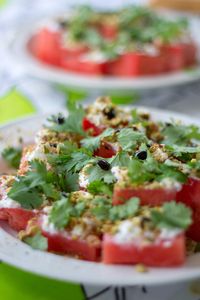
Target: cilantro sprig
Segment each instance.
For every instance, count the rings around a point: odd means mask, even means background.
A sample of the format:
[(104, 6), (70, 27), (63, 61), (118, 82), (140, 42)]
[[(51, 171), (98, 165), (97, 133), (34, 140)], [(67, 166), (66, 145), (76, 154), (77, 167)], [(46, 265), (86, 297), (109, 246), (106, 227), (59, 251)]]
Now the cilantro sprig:
[(173, 145), (185, 146), (189, 146), (191, 142), (191, 140), (200, 140), (200, 131), (198, 127), (194, 125), (189, 125), (179, 124), (172, 122), (164, 126), (161, 132), (164, 137), (163, 141), (161, 142), (163, 143), (170, 146)]
[(165, 163), (160, 163), (153, 158), (154, 157), (149, 156), (145, 161), (138, 160), (137, 158), (133, 158), (130, 162), (128, 169), (128, 173), (130, 180), (131, 178), (132, 183), (138, 184), (142, 184), (148, 182), (157, 181), (161, 181), (165, 178), (170, 178), (179, 182), (184, 183), (188, 177), (180, 171), (178, 170), (177, 166), (164, 164)]
[(160, 228), (177, 229), (182, 229), (186, 230), (192, 222), (192, 213), (190, 209), (183, 204), (181, 203), (177, 203), (173, 201), (174, 202), (165, 203), (162, 208), (161, 211), (154, 209), (151, 211), (151, 215), (152, 221), (154, 225)]
[(63, 121), (59, 123), (59, 116), (53, 116), (50, 118), (48, 120), (50, 124), (46, 126), (48, 128), (53, 131), (60, 133), (63, 132), (67, 132), (82, 135), (80, 136), (85, 136), (86, 134), (83, 130), (82, 125), (82, 121), (85, 114), (84, 110), (80, 107), (78, 108), (76, 108), (70, 111), (68, 117), (64, 118), (63, 116)]
[(35, 249), (39, 250), (44, 251), (48, 249), (48, 241), (46, 237), (42, 236), (41, 232), (37, 232), (34, 236), (31, 236), (23, 238), (23, 240), (26, 244), (30, 245), (33, 249)]
[(94, 199), (93, 203), (95, 206), (92, 210), (92, 212), (96, 217), (102, 221), (107, 220), (115, 221), (124, 219), (135, 216), (136, 213), (138, 212), (140, 203), (139, 199), (134, 197), (134, 198), (129, 199), (125, 204), (116, 206), (112, 206), (112, 205), (109, 199), (101, 198), (102, 197), (98, 197)]
[(85, 208), (85, 204), (83, 201), (78, 203), (74, 205), (70, 202), (70, 197), (68, 196), (69, 197), (64, 197), (60, 200), (54, 203), (49, 216), (49, 222), (54, 224), (54, 226), (58, 229), (63, 229), (67, 226), (70, 221), (71, 218), (74, 217), (79, 217), (84, 212)]
[(120, 130), (120, 131), (117, 135), (117, 139), (120, 145), (124, 151), (134, 150), (140, 145), (143, 143), (148, 143), (148, 140), (145, 134), (146, 133), (138, 132), (140, 131), (135, 131), (131, 128), (124, 128)]
[(54, 201), (59, 199), (60, 195), (58, 188), (58, 179), (53, 172), (47, 170), (45, 163), (37, 160), (33, 160), (30, 164), (32, 169), (26, 173), (25, 176), (18, 176), (14, 182), (9, 192), (8, 191), (8, 196), (12, 199), (21, 204), (22, 208), (31, 209), (39, 208), (43, 203), (45, 198), (50, 199)]
[(108, 137), (112, 136), (114, 132), (114, 129), (110, 128), (108, 128), (99, 135), (95, 137), (89, 137), (84, 139), (83, 138), (81, 142), (82, 146), (91, 151), (93, 151), (97, 149), (98, 148), (99, 148), (101, 140)]
[(22, 148), (18, 147), (8, 147), (4, 149), (1, 154), (3, 159), (7, 162), (9, 166), (13, 168), (18, 169), (18, 167), (19, 167), (22, 154)]

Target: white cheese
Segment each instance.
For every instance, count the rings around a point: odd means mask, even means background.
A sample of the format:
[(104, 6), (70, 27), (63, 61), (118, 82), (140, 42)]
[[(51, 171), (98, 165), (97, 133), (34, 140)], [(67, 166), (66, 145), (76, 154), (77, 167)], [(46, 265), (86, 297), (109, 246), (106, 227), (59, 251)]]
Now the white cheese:
[(144, 50), (148, 55), (153, 56), (157, 56), (159, 53), (158, 49), (154, 46), (152, 45), (146, 45), (144, 48)]
[(118, 232), (114, 235), (114, 238), (115, 242), (120, 243), (128, 243), (133, 241), (133, 239), (141, 237), (141, 228), (133, 224), (130, 220), (126, 220), (121, 223), (118, 228)]
[(30, 161), (35, 160), (33, 159), (38, 159), (38, 160), (46, 162), (47, 158), (46, 160), (46, 156), (44, 152), (43, 151), (43, 147), (42, 149), (41, 145), (37, 145), (35, 149), (31, 153), (27, 155), (27, 160)]
[(121, 169), (117, 166), (114, 167), (113, 168), (112, 166), (111, 171), (114, 176), (118, 181), (122, 180), (122, 178)]
[(123, 180), (127, 175), (127, 170), (125, 169), (120, 169), (120, 167), (116, 166), (114, 167), (112, 167), (111, 170), (112, 173), (117, 180), (118, 181), (123, 181)]
[(82, 56), (81, 59), (83, 61), (90, 61), (98, 63), (102, 63), (106, 61), (107, 60), (104, 54), (100, 51), (93, 51), (89, 53)]
[(54, 224), (49, 222), (49, 217), (46, 215), (45, 214), (42, 218), (42, 228), (43, 230), (52, 234), (55, 234), (60, 232), (61, 231), (57, 230)]
[(159, 239), (163, 240), (161, 239), (168, 240), (173, 239), (183, 231), (180, 229), (171, 229), (163, 228), (162, 227), (161, 232), (159, 236)]
[(174, 189), (178, 191), (180, 191), (182, 187), (181, 183), (176, 181), (172, 178), (164, 178), (164, 180), (163, 178), (161, 182), (160, 182), (163, 187), (167, 189)]
[(87, 174), (85, 174), (83, 170), (79, 173), (79, 186), (82, 188), (86, 188), (87, 187), (89, 183), (89, 179)]
[(49, 214), (51, 212), (52, 208), (52, 206), (46, 206), (43, 208), (43, 212)]
[(83, 232), (83, 227), (80, 225), (75, 225), (71, 232), (72, 236), (74, 236), (79, 237), (83, 235), (84, 231)]
[(103, 116), (101, 112), (94, 114), (88, 114), (88, 116), (87, 116), (90, 121), (97, 126), (101, 125), (103, 121)]
[(20, 208), (21, 206), (19, 203), (6, 196), (7, 197), (3, 197), (0, 201), (0, 208)]

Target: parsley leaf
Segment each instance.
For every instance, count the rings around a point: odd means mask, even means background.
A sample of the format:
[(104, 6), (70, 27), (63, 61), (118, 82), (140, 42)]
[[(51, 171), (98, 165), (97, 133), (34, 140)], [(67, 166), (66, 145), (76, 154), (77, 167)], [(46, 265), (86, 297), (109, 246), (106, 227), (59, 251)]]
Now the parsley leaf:
[(111, 136), (114, 132), (114, 129), (110, 128), (108, 128), (99, 135), (95, 137), (90, 137), (86, 138), (81, 141), (82, 146), (91, 151), (93, 151), (97, 149), (98, 148), (99, 148), (101, 140), (104, 138)]
[(22, 154), (22, 149), (20, 148), (9, 147), (5, 148), (2, 152), (2, 158), (7, 162), (10, 167), (14, 167), (12, 168), (18, 169), (18, 167), (19, 167)]
[(47, 250), (48, 246), (48, 241), (46, 237), (42, 236), (41, 232), (37, 232), (34, 236), (29, 237), (25, 237), (23, 240), (26, 244), (30, 245), (33, 249), (37, 249), (43, 251)]
[(152, 222), (153, 222), (155, 226), (157, 226), (161, 228), (168, 228), (170, 229), (175, 228), (179, 229), (184, 229), (186, 230), (192, 222), (192, 213), (190, 209), (183, 204), (174, 202), (170, 202), (168, 203), (164, 203), (162, 211), (152, 210), (151, 214)]
[(120, 131), (117, 135), (118, 141), (123, 150), (127, 151), (131, 150), (135, 150), (138, 145), (142, 143), (147, 143), (148, 141), (148, 140), (144, 133), (136, 131), (135, 131), (131, 128), (124, 128), (120, 130)]

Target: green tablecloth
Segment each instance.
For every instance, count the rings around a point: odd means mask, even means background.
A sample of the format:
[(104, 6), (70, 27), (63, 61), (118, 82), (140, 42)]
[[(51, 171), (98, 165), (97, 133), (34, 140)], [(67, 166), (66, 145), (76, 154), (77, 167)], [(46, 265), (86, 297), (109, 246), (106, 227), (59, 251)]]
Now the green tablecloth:
[[(18, 299), (23, 300), (53, 300), (57, 299), (76, 300), (83, 300), (84, 298), (81, 289), (79, 285), (65, 283), (54, 280), (49, 279), (28, 273), (7, 265), (6, 263), (2, 262), (0, 265), (0, 295), (3, 300), (14, 300)], [(25, 116), (36, 113), (37, 109), (33, 105), (26, 97), (17, 90), (14, 90), (2, 98), (0, 98), (0, 124), (13, 120), (17, 118)]]

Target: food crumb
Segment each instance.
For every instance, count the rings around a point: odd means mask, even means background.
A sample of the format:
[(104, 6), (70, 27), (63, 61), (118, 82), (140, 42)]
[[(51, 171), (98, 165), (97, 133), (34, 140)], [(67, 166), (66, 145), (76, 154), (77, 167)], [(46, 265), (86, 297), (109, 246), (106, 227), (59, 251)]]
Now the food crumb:
[(142, 264), (138, 264), (135, 266), (135, 270), (140, 273), (144, 273), (148, 272), (148, 268), (144, 265)]

